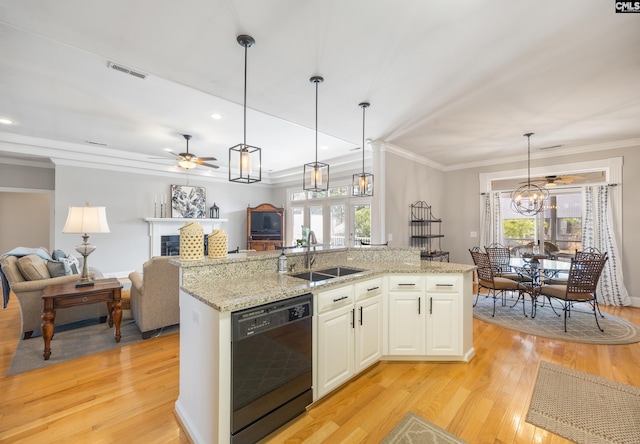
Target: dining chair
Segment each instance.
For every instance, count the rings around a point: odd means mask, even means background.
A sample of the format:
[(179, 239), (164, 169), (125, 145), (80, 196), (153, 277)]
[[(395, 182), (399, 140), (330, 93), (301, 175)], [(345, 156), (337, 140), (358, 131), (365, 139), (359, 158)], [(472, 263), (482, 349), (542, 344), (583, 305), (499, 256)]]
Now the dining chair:
[(567, 318), (571, 316), (571, 311), (575, 303), (589, 303), (593, 311), (597, 326), (600, 331), (604, 331), (600, 326), (598, 320), (598, 312), (602, 318), (603, 316), (599, 309), (596, 294), (596, 290), (598, 282), (605, 264), (608, 258), (605, 256), (598, 259), (579, 259), (573, 258), (571, 264), (566, 285), (556, 284), (541, 285), (538, 289), (538, 294), (555, 299), (561, 302), (564, 315), (564, 328), (567, 333)]
[(499, 244), (492, 244), (485, 247), (485, 251), (489, 256), (490, 261), (494, 271), (494, 275), (497, 276), (502, 277), (520, 282), (532, 282), (532, 278), (527, 274), (519, 273), (512, 268), (510, 264), (510, 252), (508, 248)]
[[(608, 256), (606, 252), (602, 253), (597, 248), (590, 247), (580, 251), (575, 249), (574, 259), (591, 259), (595, 260), (599, 259), (603, 259)], [(553, 284), (566, 285), (568, 278), (568, 271), (563, 273), (559, 273), (548, 277), (547, 282), (549, 284)]]
[[(518, 299), (517, 303), (522, 295), (522, 292), (526, 290), (526, 287), (516, 280), (509, 279), (504, 277), (496, 276), (488, 254), (477, 249), (469, 249), (470, 253), (477, 268), (478, 280), (479, 287), (475, 302), (473, 306), (477, 304), (480, 288), (485, 288), (488, 292), (487, 298), (490, 294), (493, 298), (493, 310), (492, 317), (495, 316), (496, 300), (500, 295), (502, 298), (502, 306), (506, 305), (505, 292), (510, 291), (518, 291)], [(524, 298), (523, 301), (523, 314), (527, 316), (524, 309)]]

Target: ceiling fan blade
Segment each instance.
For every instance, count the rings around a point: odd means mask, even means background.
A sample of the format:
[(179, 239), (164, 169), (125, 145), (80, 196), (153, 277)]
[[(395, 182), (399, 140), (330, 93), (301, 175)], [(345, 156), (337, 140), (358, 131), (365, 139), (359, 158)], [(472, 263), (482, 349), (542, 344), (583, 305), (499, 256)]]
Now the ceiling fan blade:
[(217, 161), (217, 158), (213, 157), (198, 157), (198, 159), (206, 161)]
[(215, 168), (215, 169), (219, 168), (219, 166), (212, 164), (208, 164), (210, 163), (203, 162), (199, 159), (195, 162), (199, 165), (206, 166), (206, 167)]

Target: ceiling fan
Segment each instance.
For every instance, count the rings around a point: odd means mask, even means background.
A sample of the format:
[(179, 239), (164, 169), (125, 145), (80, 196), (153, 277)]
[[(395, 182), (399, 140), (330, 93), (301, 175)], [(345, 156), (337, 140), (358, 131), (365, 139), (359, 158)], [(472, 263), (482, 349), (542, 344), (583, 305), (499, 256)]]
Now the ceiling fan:
[(199, 165), (217, 169), (220, 166), (204, 162), (207, 161), (215, 161), (218, 159), (214, 157), (199, 157), (194, 154), (189, 152), (189, 141), (192, 135), (182, 134), (186, 141), (186, 152), (176, 153), (170, 150), (166, 151), (172, 154), (178, 158), (178, 166), (185, 169), (191, 169), (196, 167), (196, 165)]
[(563, 176), (553, 175), (548, 175), (541, 179), (533, 180), (531, 182), (537, 185), (542, 185), (546, 187), (552, 187), (558, 185), (563, 185), (570, 184), (579, 179), (584, 179), (584, 176), (574, 175), (567, 175)]

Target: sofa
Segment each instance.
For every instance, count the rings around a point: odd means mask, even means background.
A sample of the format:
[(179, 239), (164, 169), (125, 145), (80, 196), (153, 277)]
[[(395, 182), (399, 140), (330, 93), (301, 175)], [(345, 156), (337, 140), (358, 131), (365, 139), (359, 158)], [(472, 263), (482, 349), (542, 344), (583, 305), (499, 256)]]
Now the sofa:
[(169, 263), (170, 255), (153, 257), (143, 264), (142, 273), (135, 271), (129, 274), (131, 284), (130, 303), (132, 316), (141, 332), (143, 339), (148, 339), (157, 330), (164, 327), (179, 324), (180, 320), (179, 299), (179, 267)]
[[(29, 339), (32, 335), (34, 330), (40, 329), (42, 322), (43, 303), (42, 296), (44, 289), (50, 285), (77, 281), (80, 277), (79, 273), (55, 277), (51, 277), (50, 267), (52, 262), (35, 254), (30, 254), (20, 257), (11, 255), (0, 258), (1, 270), (11, 290), (18, 300), (21, 314), (21, 331), (24, 339)], [(102, 323), (106, 321), (108, 313), (107, 303), (103, 304), (91, 304), (84, 306), (71, 307), (56, 311), (55, 327), (89, 319), (101, 318)], [(92, 275), (96, 278), (101, 278), (102, 274), (96, 270), (92, 270)]]

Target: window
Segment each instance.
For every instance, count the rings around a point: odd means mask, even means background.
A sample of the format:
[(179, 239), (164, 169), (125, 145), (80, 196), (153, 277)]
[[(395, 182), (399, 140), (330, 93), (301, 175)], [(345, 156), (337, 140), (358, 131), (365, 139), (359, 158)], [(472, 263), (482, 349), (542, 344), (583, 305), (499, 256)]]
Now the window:
[(503, 223), (503, 232), (505, 245), (512, 247), (523, 245), (539, 240), (543, 242), (550, 242), (558, 247), (561, 252), (569, 254), (581, 249), (582, 225), (582, 195), (580, 190), (562, 190), (551, 195), (543, 211), (534, 216), (527, 217), (516, 212), (511, 209), (511, 197), (506, 195), (501, 198), (501, 203)]
[(311, 192), (296, 190), (289, 190), (288, 208), (291, 216), (287, 222), (287, 245), (291, 245), (302, 238), (302, 226), (308, 227), (315, 232), (318, 243), (333, 247), (340, 247), (358, 245), (361, 240), (370, 241), (370, 198), (351, 197), (350, 185), (339, 184), (323, 192)]

